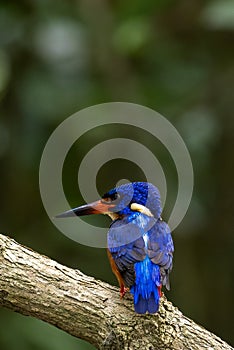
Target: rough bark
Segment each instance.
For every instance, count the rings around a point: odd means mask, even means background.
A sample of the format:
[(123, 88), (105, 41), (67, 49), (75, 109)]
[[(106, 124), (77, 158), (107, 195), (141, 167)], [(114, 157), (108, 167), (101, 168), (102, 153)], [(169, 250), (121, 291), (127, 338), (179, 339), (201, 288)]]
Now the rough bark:
[(35, 317), (51, 324), (69, 333), (74, 336), (88, 341), (99, 349), (135, 349), (162, 350), (169, 349), (173, 350), (194, 349), (224, 350), (233, 348), (216, 336), (186, 317), (164, 297), (162, 298), (159, 312), (155, 315), (138, 315), (134, 313), (131, 295), (126, 295), (124, 299), (120, 301), (118, 288), (85, 275), (79, 271), (66, 267), (19, 244), (12, 239), (0, 234), (0, 305), (26, 315)]

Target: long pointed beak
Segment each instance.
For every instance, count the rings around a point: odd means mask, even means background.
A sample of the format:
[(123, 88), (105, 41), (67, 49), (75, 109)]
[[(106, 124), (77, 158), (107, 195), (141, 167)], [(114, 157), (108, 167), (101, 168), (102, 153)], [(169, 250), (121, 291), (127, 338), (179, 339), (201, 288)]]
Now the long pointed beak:
[(104, 203), (100, 200), (97, 201), (89, 204), (88, 204), (72, 209), (62, 213), (55, 216), (57, 218), (61, 218), (74, 217), (74, 215), (81, 216), (93, 214), (107, 214), (110, 210), (111, 208), (115, 207), (115, 205), (110, 203)]

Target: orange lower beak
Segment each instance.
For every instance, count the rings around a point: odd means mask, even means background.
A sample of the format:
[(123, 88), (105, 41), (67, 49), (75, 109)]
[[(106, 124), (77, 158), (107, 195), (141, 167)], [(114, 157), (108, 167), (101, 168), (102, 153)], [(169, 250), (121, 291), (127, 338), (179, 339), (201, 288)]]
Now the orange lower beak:
[(110, 210), (110, 209), (115, 207), (115, 205), (110, 203), (104, 203), (100, 200), (99, 199), (98, 201), (85, 205), (72, 209), (62, 213), (55, 216), (57, 218), (64, 218), (68, 217), (81, 216), (93, 214), (107, 214)]

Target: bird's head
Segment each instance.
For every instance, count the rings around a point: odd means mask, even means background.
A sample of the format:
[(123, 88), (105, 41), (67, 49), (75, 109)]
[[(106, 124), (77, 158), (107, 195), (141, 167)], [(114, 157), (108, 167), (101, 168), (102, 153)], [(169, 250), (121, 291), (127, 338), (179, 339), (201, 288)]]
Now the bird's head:
[(95, 202), (78, 207), (65, 212), (56, 216), (59, 218), (70, 217), (75, 215), (80, 216), (92, 214), (106, 214), (110, 216), (113, 220), (125, 216), (130, 215), (135, 212), (140, 212), (144, 214), (158, 219), (161, 215), (161, 211), (160, 195), (158, 190), (153, 184), (145, 182), (135, 182), (122, 185), (111, 190), (104, 194), (101, 199)]

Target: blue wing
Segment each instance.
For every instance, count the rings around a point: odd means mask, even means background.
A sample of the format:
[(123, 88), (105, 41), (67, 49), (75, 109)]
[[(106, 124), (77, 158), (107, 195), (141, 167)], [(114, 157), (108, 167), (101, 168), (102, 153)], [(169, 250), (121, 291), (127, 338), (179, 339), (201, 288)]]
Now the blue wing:
[(161, 283), (169, 289), (169, 279), (168, 275), (172, 268), (172, 260), (174, 248), (170, 230), (167, 224), (162, 221), (153, 219), (136, 212), (134, 219), (130, 221), (128, 218), (117, 220), (112, 224), (108, 233), (108, 248), (123, 279), (125, 286), (130, 288), (131, 293), (134, 295), (134, 303), (135, 311), (139, 313), (144, 313), (146, 312), (153, 313), (157, 312), (159, 305)]
[(126, 287), (130, 287), (134, 284), (135, 280), (135, 273), (134, 264), (145, 259), (146, 255), (146, 251), (143, 237), (144, 230), (139, 224), (139, 217), (141, 214), (136, 213), (132, 221), (129, 221), (126, 217), (121, 220), (117, 220), (112, 224), (108, 233), (108, 248), (115, 262), (117, 267), (123, 278)]
[(166, 285), (167, 289), (170, 289), (169, 278), (169, 274), (171, 270), (173, 265), (172, 261), (173, 257), (174, 247), (172, 238), (169, 226), (163, 221), (158, 220), (156, 224), (149, 230), (148, 235), (149, 239), (148, 244), (148, 248), (147, 253), (151, 261), (156, 264), (159, 265), (161, 274), (161, 281), (162, 285)]

